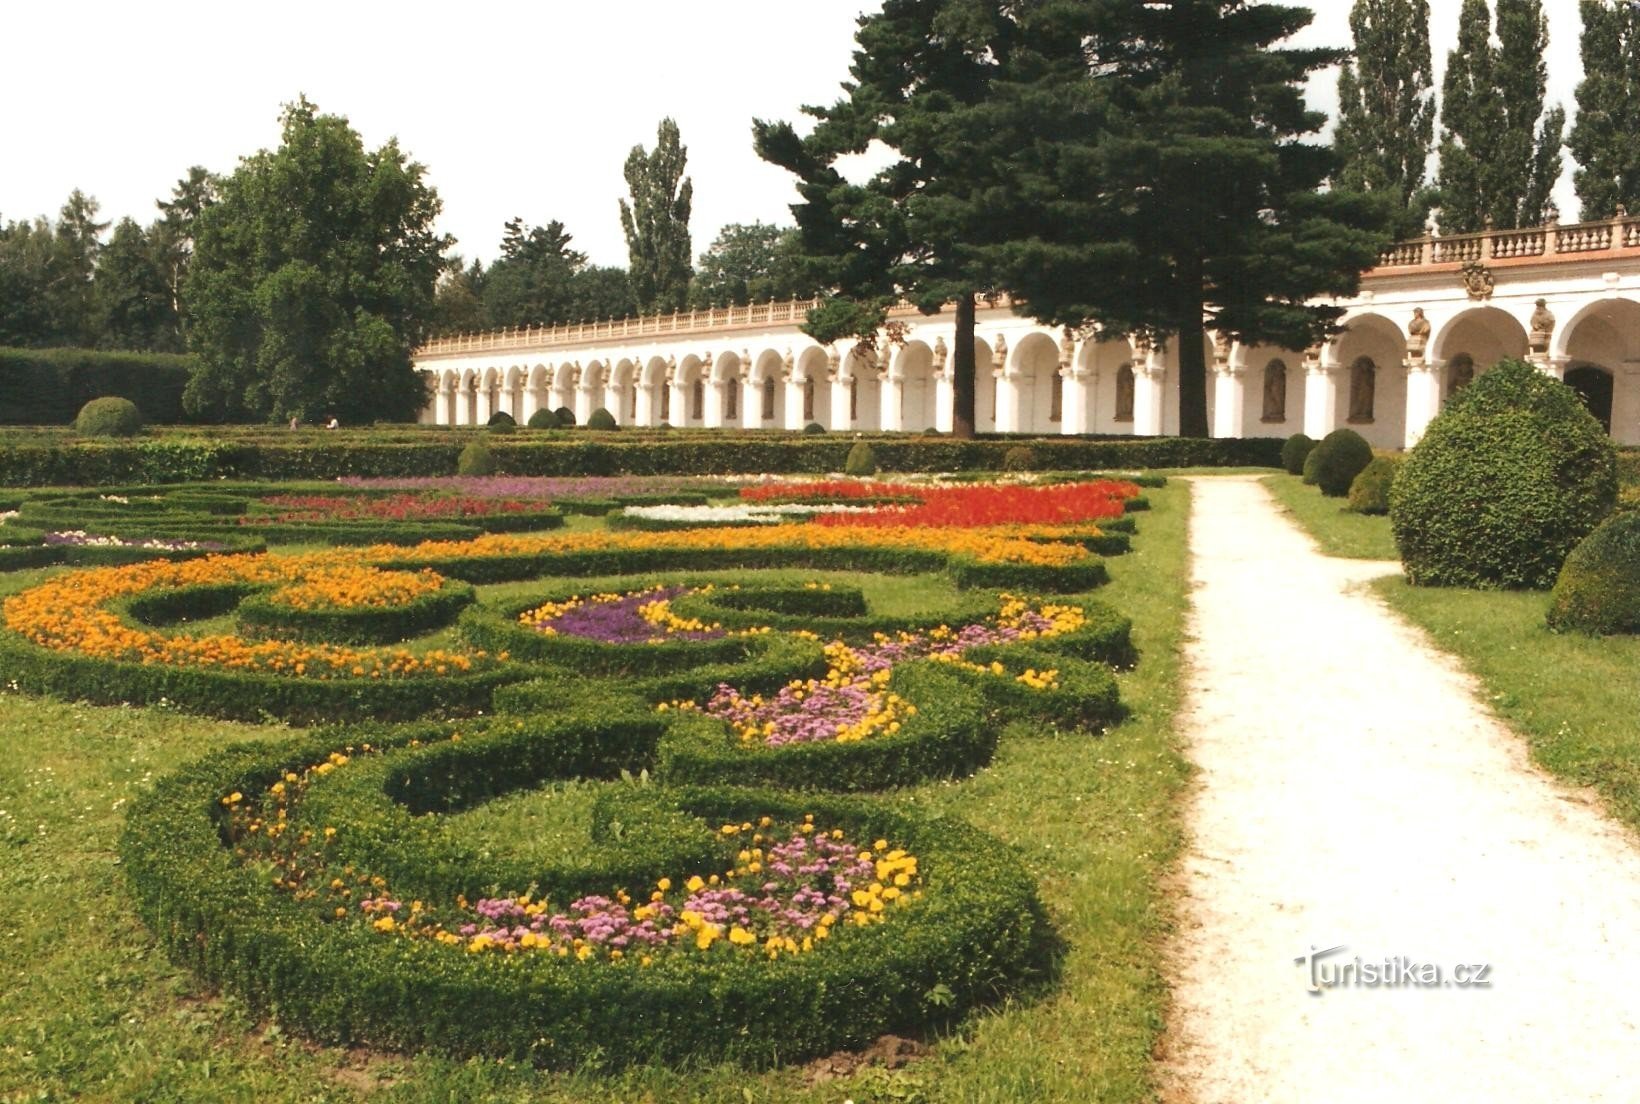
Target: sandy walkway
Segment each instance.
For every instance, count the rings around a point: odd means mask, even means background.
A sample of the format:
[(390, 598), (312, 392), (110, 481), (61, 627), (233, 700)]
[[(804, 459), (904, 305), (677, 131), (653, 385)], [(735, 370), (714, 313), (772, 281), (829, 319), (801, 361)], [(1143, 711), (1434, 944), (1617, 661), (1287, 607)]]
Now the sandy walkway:
[[(1180, 932), (1171, 946), (1176, 1002), (1163, 1074), (1168, 1099), (1202, 1104), (1637, 1101), (1640, 1093), (1640, 848), (1581, 797), (1529, 766), (1522, 743), (1482, 710), (1473, 680), (1356, 584), (1392, 567), (1323, 558), (1252, 478), (1196, 480), (1191, 535), (1196, 591), (1186, 730), (1201, 777), (1187, 817), (1194, 842), (1184, 861)], [(1309, 993), (1310, 971), (1294, 957), (1341, 944), (1346, 948), (1320, 961), (1326, 968), (1399, 956), (1430, 965), (1489, 964), (1489, 988), (1342, 987)]]

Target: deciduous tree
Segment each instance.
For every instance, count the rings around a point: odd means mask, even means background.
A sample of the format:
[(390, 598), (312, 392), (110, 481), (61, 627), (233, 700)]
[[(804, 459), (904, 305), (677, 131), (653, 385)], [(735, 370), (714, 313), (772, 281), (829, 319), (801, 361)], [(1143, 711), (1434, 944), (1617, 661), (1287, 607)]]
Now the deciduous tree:
[(691, 305), (700, 308), (812, 296), (816, 285), (807, 277), (800, 236), (794, 228), (756, 222), (725, 225), (707, 251), (699, 256), (690, 292)]
[(450, 240), (431, 229), (441, 205), (420, 164), (410, 161), (394, 140), (370, 152), (343, 116), (323, 115), (305, 97), (284, 108), (280, 147), (248, 157), (221, 185), (220, 200), (198, 215), (196, 247), (185, 288), (185, 309), (192, 320), (190, 343), (202, 362), (184, 396), (191, 413), (205, 417), (282, 421), (293, 416), (308, 420), (331, 414), (349, 423), (413, 419), (426, 400), (425, 384), (410, 360), (432, 320), (434, 290)]
[(1611, 219), (1620, 205), (1640, 212), (1640, 118), (1640, 8), (1626, 0), (1579, 0), (1583, 26), (1580, 42), (1584, 76), (1576, 91), (1578, 111), (1567, 143), (1578, 166), (1574, 178), (1583, 220)]

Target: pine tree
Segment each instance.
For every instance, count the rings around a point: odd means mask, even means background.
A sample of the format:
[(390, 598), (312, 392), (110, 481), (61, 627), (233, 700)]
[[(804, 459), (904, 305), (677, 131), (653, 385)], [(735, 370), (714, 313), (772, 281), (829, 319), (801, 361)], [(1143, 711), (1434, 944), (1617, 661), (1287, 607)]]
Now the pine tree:
[(692, 248), (689, 227), (692, 205), (692, 180), (683, 177), (688, 151), (681, 143), (678, 125), (670, 117), (660, 121), (654, 153), (647, 153), (641, 144), (633, 147), (623, 168), (631, 199), (620, 201), (621, 220), (629, 251), (629, 274), (635, 299), (642, 310), (666, 311), (680, 309), (686, 304), (691, 274)]
[(1578, 110), (1568, 145), (1578, 165), (1574, 179), (1584, 221), (1613, 218), (1619, 205), (1640, 211), (1640, 146), (1634, 139), (1640, 132), (1640, 8), (1626, 0), (1581, 0), (1582, 33), (1580, 42), (1584, 76), (1576, 91)]
[(1338, 186), (1364, 192), (1384, 192), (1395, 196), (1406, 212), (1402, 233), (1419, 233), (1433, 199), (1425, 187), (1427, 165), (1433, 142), (1435, 110), (1429, 31), (1429, 0), (1355, 0), (1349, 20), (1355, 45), (1353, 55), (1342, 64), (1337, 88), (1341, 105), (1334, 145), (1343, 166), (1334, 181)]
[(1087, 44), (1094, 64), (1076, 82), (1093, 90), (1080, 112), (1081, 131), (1030, 149), (1018, 191), (1041, 198), (1030, 243), (1012, 245), (1006, 285), (1030, 315), (1055, 325), (1083, 327), (1094, 322), (1116, 332), (1178, 340), (1180, 434), (1207, 436), (1205, 326), (1250, 341), (1301, 349), (1323, 336), (1342, 311), (1315, 303), (1319, 297), (1352, 295), (1405, 209), (1395, 196), (1321, 187), (1338, 167), (1332, 149), (1313, 140), (1326, 118), (1306, 107), (1302, 86), (1309, 73), (1340, 60), (1337, 52), (1279, 46), (1311, 21), (1308, 9), (1234, 0), (1100, 0), (1065, 6), (1090, 21), (1073, 37)]
[(1464, 0), (1460, 15), (1458, 46), (1450, 54), (1443, 90), (1443, 133), (1440, 151), (1441, 228), (1446, 233), (1475, 232), (1489, 225), (1502, 229), (1540, 225), (1560, 171), (1565, 115), (1560, 107), (1544, 112), (1548, 31), (1540, 0), (1498, 0), (1498, 43), (1491, 40), (1491, 13), (1486, 0)]
[[(759, 156), (796, 174), (802, 202), (792, 207), (815, 282), (836, 292), (806, 320), (804, 331), (825, 345), (850, 337), (873, 342), (890, 303), (903, 296), (928, 314), (954, 303), (956, 327), (951, 354), (954, 434), (974, 435), (976, 294), (997, 288), (998, 263), (985, 248), (1015, 233), (1020, 199), (1006, 164), (1030, 126), (1004, 126), (995, 97), (1019, 35), (1010, 4), (997, 0), (887, 0), (879, 12), (860, 17), (846, 96), (829, 107), (804, 107), (819, 122), (808, 137), (800, 139), (789, 123), (753, 122)], [(894, 160), (864, 183), (852, 183), (836, 168), (839, 158), (864, 152), (875, 141), (894, 153)]]

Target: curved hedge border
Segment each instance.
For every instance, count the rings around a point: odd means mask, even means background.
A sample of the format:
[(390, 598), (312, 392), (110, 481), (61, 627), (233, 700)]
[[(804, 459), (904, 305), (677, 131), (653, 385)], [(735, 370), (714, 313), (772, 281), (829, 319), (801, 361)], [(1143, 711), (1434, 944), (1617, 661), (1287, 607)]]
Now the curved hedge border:
[[(732, 1060), (757, 1067), (863, 1045), (887, 1032), (925, 1032), (1005, 993), (1047, 966), (1046, 922), (1031, 879), (1007, 847), (951, 820), (914, 817), (876, 802), (726, 788), (666, 791), (653, 799), (708, 824), (768, 815), (795, 822), (810, 813), (863, 839), (886, 838), (917, 855), (925, 893), (886, 923), (841, 930), (820, 951), (770, 960), (733, 953), (659, 955), (648, 969), (627, 960), (578, 962), (549, 955), (490, 956), (372, 932), (362, 923), (328, 923), (268, 885), (265, 873), (236, 864), (222, 842), (220, 797), (231, 792), (257, 793), (359, 738), (333, 734), (294, 742), (238, 746), (181, 769), (134, 803), (121, 842), (122, 862), (141, 916), (175, 959), (296, 1030), (323, 1040), (470, 1056), (510, 1057), (548, 1066)], [(481, 769), (494, 793), (528, 786), (584, 768), (567, 750), (592, 721), (564, 718), (552, 734), (537, 729), (510, 760), (483, 738), (388, 754), (390, 759), (432, 757), (413, 776), (433, 785), (465, 762), (491, 760)], [(402, 733), (377, 745), (402, 748), (410, 737)], [(424, 870), (438, 869), (435, 855), (423, 854)]]
[(476, 593), (472, 585), (445, 578), (438, 590), (397, 606), (302, 610), (277, 602), (270, 592), (254, 593), (239, 603), (238, 616), (241, 631), (255, 637), (346, 644), (377, 644), (398, 642), (451, 625), (462, 610), (474, 602)]

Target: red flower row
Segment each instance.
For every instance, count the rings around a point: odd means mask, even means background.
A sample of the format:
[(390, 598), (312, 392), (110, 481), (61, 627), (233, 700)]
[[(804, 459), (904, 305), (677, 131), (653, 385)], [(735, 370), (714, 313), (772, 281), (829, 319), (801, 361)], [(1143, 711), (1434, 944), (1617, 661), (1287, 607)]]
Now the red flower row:
[[(1005, 525), (1070, 525), (1122, 516), (1125, 501), (1140, 494), (1137, 484), (1122, 481), (1104, 480), (1090, 482), (1042, 486), (984, 485), (939, 487), (890, 484), (823, 482), (780, 486), (778, 497), (800, 499), (915, 497), (917, 505), (887, 506), (861, 513), (821, 514), (814, 519), (817, 524), (829, 526), (900, 526), (969, 528)], [(743, 498), (773, 498), (761, 487), (743, 489)]]
[(275, 496), (263, 500), (263, 505), (271, 511), (271, 515), (255, 514), (241, 518), (241, 524), (290, 523), (329, 521), (446, 519), (533, 511), (541, 509), (544, 504), (538, 501), (443, 495), (433, 496), (403, 494), (384, 497), (354, 496)]

